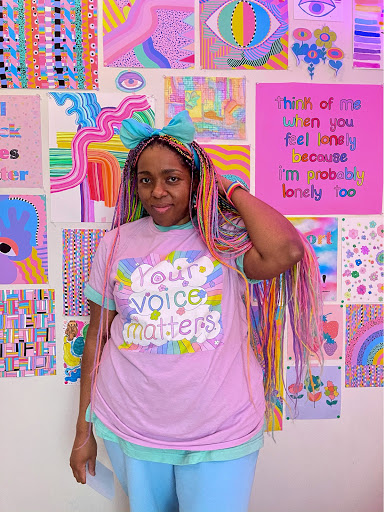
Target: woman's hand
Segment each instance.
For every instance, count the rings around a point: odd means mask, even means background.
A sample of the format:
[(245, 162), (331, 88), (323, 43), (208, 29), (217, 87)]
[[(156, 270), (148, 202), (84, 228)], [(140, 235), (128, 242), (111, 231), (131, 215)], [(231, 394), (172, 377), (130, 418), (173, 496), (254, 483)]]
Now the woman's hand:
[(70, 459), (70, 466), (74, 476), (78, 483), (86, 484), (86, 468), (88, 463), (88, 470), (91, 475), (95, 476), (95, 467), (97, 452), (97, 444), (92, 431), (88, 434), (88, 432), (76, 435)]

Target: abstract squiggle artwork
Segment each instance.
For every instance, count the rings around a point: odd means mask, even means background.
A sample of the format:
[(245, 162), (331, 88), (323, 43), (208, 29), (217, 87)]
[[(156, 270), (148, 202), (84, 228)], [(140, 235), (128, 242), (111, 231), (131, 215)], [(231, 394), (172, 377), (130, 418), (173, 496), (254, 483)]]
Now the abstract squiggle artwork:
[(97, 0), (53, 0), (48, 2), (44, 0), (0, 0), (0, 87), (5, 88), (25, 88), (98, 89), (97, 23)]
[(345, 383), (346, 387), (384, 387), (384, 351), (383, 344), (384, 340), (383, 336), (384, 322), (384, 306), (381, 304), (365, 304), (357, 305), (348, 304), (346, 307), (346, 328)]
[(219, 174), (233, 181), (239, 181), (249, 189), (250, 185), (250, 145), (219, 145), (201, 144), (210, 157), (215, 167)]
[(65, 229), (62, 231), (63, 253), (62, 267), (63, 281), (63, 314), (67, 316), (87, 316), (90, 312), (87, 300), (84, 294), (84, 289), (89, 278), (92, 262), (96, 251), (101, 239), (105, 233), (105, 230), (97, 229)]
[(83, 354), (86, 336), (88, 330), (89, 324), (88, 322), (73, 319), (68, 321), (64, 321), (63, 327), (64, 333), (64, 342), (63, 346), (64, 358), (64, 384), (73, 384), (80, 381), (81, 373), (81, 362)]
[(0, 284), (39, 284), (48, 283), (48, 263), (45, 196), (15, 195), (0, 195)]
[(120, 140), (119, 131), (122, 120), (130, 117), (154, 126), (154, 113), (145, 96), (127, 96), (122, 93), (106, 94), (68, 92), (70, 93), (51, 93), (49, 99), (49, 122), (51, 191), (51, 217), (54, 222), (111, 222), (121, 179), (121, 173), (126, 160), (128, 151)]
[(175, 2), (168, 0), (103, 0), (103, 27), (104, 65), (114, 67), (175, 68), (185, 69), (194, 66), (194, 0), (179, 0)]
[(182, 76), (175, 77), (165, 77), (165, 124), (169, 123), (174, 116), (181, 111), (187, 109), (195, 125), (197, 139), (203, 141), (214, 139), (245, 139), (245, 120), (246, 116), (245, 103), (245, 78)]
[(55, 312), (55, 290), (28, 290), (0, 290), (0, 377), (16, 377), (52, 375), (56, 374)]
[(365, 216), (361, 217), (348, 217), (342, 218), (342, 295), (343, 301), (350, 302), (383, 302), (384, 298), (384, 224), (382, 216)]
[(288, 40), (288, 0), (199, 0), (200, 8), (201, 62), (202, 69), (288, 69), (288, 56), (287, 52)]

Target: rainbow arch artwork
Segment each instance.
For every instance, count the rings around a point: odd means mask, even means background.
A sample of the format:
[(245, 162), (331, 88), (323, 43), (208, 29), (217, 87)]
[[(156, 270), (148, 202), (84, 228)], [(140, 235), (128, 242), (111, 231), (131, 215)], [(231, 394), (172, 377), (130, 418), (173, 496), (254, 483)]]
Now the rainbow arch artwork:
[(114, 67), (172, 68), (186, 69), (194, 66), (194, 0), (179, 0), (175, 2), (168, 0), (103, 0), (103, 33), (104, 65)]
[(127, 150), (120, 140), (119, 133), (122, 120), (131, 117), (154, 126), (154, 113), (146, 96), (128, 96), (121, 93), (107, 94), (85, 93), (51, 93), (49, 104), (50, 130), (50, 167), (52, 199), (51, 204), (52, 220), (59, 222), (69, 221), (78, 222), (111, 222), (121, 179), (121, 173), (127, 157)]
[(288, 0), (199, 0), (200, 8), (200, 53), (201, 65), (203, 69), (258, 69), (275, 70), (288, 68)]
[(48, 284), (48, 262), (46, 220), (46, 207), (45, 196), (19, 195), (0, 195), (0, 284)]
[(16, 89), (20, 88), (51, 89), (98, 89), (97, 12), (97, 0), (16, 0), (0, 1), (0, 88)]
[(362, 304), (358, 305), (350, 304), (346, 306), (346, 341), (345, 364), (346, 371), (345, 378), (345, 383), (346, 387), (384, 387), (384, 351), (383, 344), (384, 340), (383, 336), (384, 326), (384, 308), (383, 304)]

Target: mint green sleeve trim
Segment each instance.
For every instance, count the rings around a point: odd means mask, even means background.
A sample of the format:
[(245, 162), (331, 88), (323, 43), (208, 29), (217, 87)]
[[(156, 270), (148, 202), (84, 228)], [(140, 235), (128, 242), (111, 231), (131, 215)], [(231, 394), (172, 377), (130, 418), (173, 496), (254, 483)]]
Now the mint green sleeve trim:
[[(91, 287), (89, 284), (87, 284), (84, 291), (85, 296), (90, 300), (101, 306), (102, 304), (102, 295)], [(116, 305), (114, 300), (113, 299), (109, 299), (105, 296), (104, 303), (104, 307), (110, 310), (116, 310)]]
[[(235, 259), (238, 270), (240, 270), (245, 276), (244, 267), (244, 255), (246, 254), (243, 254), (239, 256)], [(247, 281), (251, 284), (255, 284), (263, 281), (261, 280), (256, 280), (247, 278)]]
[[(152, 448), (138, 445), (129, 442), (119, 437), (103, 424), (94, 412), (91, 419), (94, 426), (96, 435), (102, 439), (118, 443), (122, 451), (128, 456), (141, 460), (171, 464), (176, 465), (185, 465), (194, 464), (202, 462), (223, 461), (237, 459), (255, 452), (262, 448), (264, 441), (264, 430), (265, 426), (248, 441), (238, 446), (230, 448), (214, 450), (200, 451), (194, 451)], [(90, 406), (88, 406), (86, 413), (86, 420), (90, 421)]]

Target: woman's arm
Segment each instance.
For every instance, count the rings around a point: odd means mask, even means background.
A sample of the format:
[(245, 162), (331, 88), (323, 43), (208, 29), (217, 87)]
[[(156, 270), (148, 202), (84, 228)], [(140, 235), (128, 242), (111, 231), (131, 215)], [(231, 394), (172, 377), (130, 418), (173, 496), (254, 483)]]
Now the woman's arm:
[[(268, 279), (279, 275), (284, 272), (302, 259), (304, 252), (304, 247), (297, 230), (285, 217), (269, 205), (253, 196), (245, 190), (239, 187), (232, 192), (231, 200), (241, 216), (252, 242), (253, 246), (244, 256), (244, 269), (246, 276), (250, 279)], [(225, 191), (232, 182), (222, 176), (219, 180), (219, 193), (225, 198)]]
[[(79, 412), (76, 428), (76, 434), (70, 459), (70, 463), (75, 479), (80, 483), (86, 484), (86, 468), (87, 462), (90, 474), (95, 475), (95, 464), (97, 452), (97, 445), (92, 430), (85, 418), (86, 411), (91, 399), (91, 385), (92, 377), (91, 373), (93, 369), (98, 331), (102, 307), (89, 300), (90, 310), (90, 323), (87, 333), (81, 365), (80, 399)], [(108, 333), (113, 319), (116, 315), (116, 311), (104, 310), (103, 326), (108, 321)], [(102, 344), (102, 349), (106, 340), (106, 332)]]

